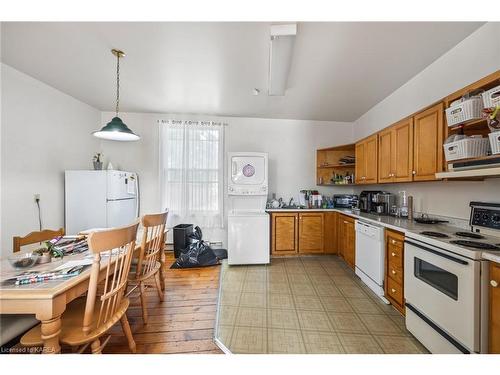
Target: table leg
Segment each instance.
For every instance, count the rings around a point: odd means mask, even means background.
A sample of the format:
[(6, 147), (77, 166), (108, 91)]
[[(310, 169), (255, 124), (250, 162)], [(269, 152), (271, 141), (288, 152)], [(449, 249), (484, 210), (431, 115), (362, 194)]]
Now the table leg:
[(59, 336), (61, 331), (61, 317), (60, 315), (50, 319), (41, 321), (41, 337), (44, 343), (43, 352), (45, 354), (59, 354), (61, 351), (59, 340)]

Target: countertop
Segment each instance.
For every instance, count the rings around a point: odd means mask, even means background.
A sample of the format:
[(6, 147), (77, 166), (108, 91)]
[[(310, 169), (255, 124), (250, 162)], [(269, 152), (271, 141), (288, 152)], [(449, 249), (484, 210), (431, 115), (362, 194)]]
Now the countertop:
[[(333, 208), (335, 209), (269, 209), (265, 211), (269, 213), (278, 212), (337, 212), (371, 223), (382, 226), (386, 228), (401, 232), (405, 234), (409, 233), (418, 234), (423, 231), (451, 232), (452, 233), (457, 231), (470, 230), (466, 227), (455, 225), (450, 225), (449, 223), (433, 224), (420, 224), (413, 221), (409, 221), (408, 219), (391, 216), (382, 216), (374, 214), (362, 213), (357, 214), (348, 209)], [(492, 251), (482, 251), (481, 254), (482, 259), (500, 263), (500, 253)]]
[(424, 231), (440, 231), (440, 228), (446, 227), (449, 230), (453, 230), (457, 231), (465, 229), (461, 227), (456, 227), (445, 223), (439, 224), (420, 224), (404, 218), (400, 218), (392, 216), (371, 214), (362, 212), (358, 214), (349, 209), (334, 208), (332, 209), (268, 209), (265, 211), (270, 213), (275, 212), (338, 212), (357, 219), (361, 219), (367, 222), (375, 224), (397, 231), (405, 233), (409, 232), (412, 233), (418, 233)]
[(497, 251), (496, 253), (487, 251), (483, 251), (482, 254), (483, 259), (484, 259), (495, 262), (500, 264), (500, 255)]

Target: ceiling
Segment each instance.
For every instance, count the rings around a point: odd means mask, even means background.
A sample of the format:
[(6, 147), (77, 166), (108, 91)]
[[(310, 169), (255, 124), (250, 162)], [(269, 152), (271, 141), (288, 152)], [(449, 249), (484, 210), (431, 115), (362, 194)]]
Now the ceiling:
[[(269, 23), (211, 23), (199, 22), (183, 23), (167, 22), (7, 23), (2, 24), (2, 61), (7, 64), (101, 110), (113, 110), (115, 90), (115, 57), (110, 54), (110, 48), (120, 48), (127, 54), (121, 65), (121, 110), (130, 112), (187, 113), (234, 116), (341, 121), (354, 121), (364, 113), (478, 28), (482, 23), (463, 22), (395, 23), (384, 22), (366, 23), (357, 22), (299, 23), (286, 95), (279, 97), (267, 96), (269, 50)], [(262, 93), (256, 97), (252, 94), (253, 88), (259, 88)]]

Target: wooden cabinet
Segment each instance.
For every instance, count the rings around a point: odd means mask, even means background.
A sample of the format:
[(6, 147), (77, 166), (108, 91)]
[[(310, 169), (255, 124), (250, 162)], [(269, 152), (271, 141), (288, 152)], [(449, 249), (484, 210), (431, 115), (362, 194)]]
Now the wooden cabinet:
[(370, 184), (377, 183), (377, 179), (378, 175), (377, 171), (378, 163), (378, 133), (371, 136), (355, 144), (356, 167), (355, 168), (355, 178), (356, 184)]
[(437, 179), (434, 174), (443, 170), (443, 123), (444, 107), (442, 102), (432, 107), (419, 113), (414, 116), (414, 134), (413, 157), (413, 181), (428, 181)]
[(299, 234), (298, 253), (324, 253), (324, 214), (320, 212), (309, 213), (299, 213)]
[(345, 261), (350, 267), (354, 269), (355, 263), (355, 223), (354, 219), (348, 216), (339, 213), (338, 220), (338, 253)]
[(490, 274), (489, 297), (489, 353), (500, 354), (500, 264), (491, 262), (490, 265)]
[[(336, 232), (333, 233), (333, 239), (331, 231), (325, 239), (325, 221), (323, 212), (273, 212), (271, 215), (271, 251), (273, 255), (292, 255), (300, 253), (306, 254), (317, 253), (324, 253), (325, 249), (325, 240), (328, 244), (336, 242)], [(334, 247), (329, 247), (329, 252), (333, 252)], [(331, 218), (327, 220), (331, 225)]]
[(378, 133), (378, 183), (387, 183), (412, 181), (413, 177), (412, 173), (413, 169), (413, 118), (408, 118), (397, 123), (389, 128)]
[(404, 315), (405, 310), (404, 305), (404, 234), (399, 232), (386, 229), (385, 232), (386, 254), (385, 271), (386, 269), (385, 282), (385, 296), (391, 303), (398, 310)]
[(336, 254), (338, 249), (337, 242), (338, 237), (337, 234), (337, 221), (339, 214), (336, 212), (324, 212), (324, 252), (327, 254)]
[(280, 255), (295, 254), (298, 250), (298, 213), (271, 213), (271, 227), (272, 232), (271, 241), (271, 250), (273, 254)]

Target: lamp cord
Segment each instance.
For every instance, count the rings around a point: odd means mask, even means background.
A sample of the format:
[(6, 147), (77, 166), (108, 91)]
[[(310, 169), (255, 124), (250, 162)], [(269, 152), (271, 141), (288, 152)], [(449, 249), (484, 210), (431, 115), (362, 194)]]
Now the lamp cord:
[(116, 117), (118, 117), (119, 108), (120, 90), (120, 53), (117, 53), (117, 72), (116, 70), (117, 78), (117, 86), (116, 105)]
[(38, 208), (38, 216), (39, 226), (39, 230), (42, 231), (42, 227), (41, 212), (40, 204), (39, 199), (36, 199), (36, 203)]

